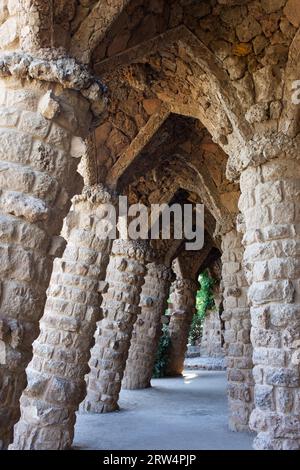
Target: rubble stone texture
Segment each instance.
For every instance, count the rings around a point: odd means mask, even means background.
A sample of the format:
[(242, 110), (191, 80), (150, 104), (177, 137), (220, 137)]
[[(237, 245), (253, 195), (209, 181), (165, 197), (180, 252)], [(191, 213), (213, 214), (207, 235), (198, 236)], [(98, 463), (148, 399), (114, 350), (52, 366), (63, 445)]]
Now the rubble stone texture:
[(203, 323), (203, 327), (200, 348), (200, 352), (202, 356), (215, 357), (220, 357), (224, 355), (223, 344), (223, 327), (219, 312), (217, 308), (212, 308), (214, 309), (207, 310)]
[(253, 378), (252, 373), (253, 365), (252, 358), (253, 350), (250, 338), (251, 321), (250, 320), (250, 311), (247, 298), (248, 286), (243, 267), (243, 256), (242, 235), (235, 230), (224, 235), (222, 239), (222, 280), (224, 292), (223, 293), (224, 301), (222, 318), (225, 323), (225, 331), (224, 336), (227, 361), (228, 394), (229, 408), (229, 426), (231, 430), (238, 431), (249, 430), (249, 420), (250, 414), (253, 408)]
[(145, 277), (145, 283), (142, 288), (141, 299), (141, 311), (135, 323), (130, 345), (130, 348), (123, 380), (122, 385), (123, 389), (140, 389), (150, 387), (150, 383), (153, 371), (157, 349), (162, 329), (162, 317), (165, 313), (167, 306), (172, 276), (172, 270), (164, 265), (152, 263), (147, 266), (147, 273)]
[(299, 449), (300, 442), (299, 375), (299, 345), (300, 338), (299, 321), (300, 311), (299, 258), (299, 203), (300, 185), (299, 181), (300, 167), (298, 156), (282, 153), (267, 163), (245, 170), (241, 176), (241, 191), (240, 207), (245, 219), (245, 230), (244, 242), (245, 246), (244, 261), (249, 286), (249, 299), (251, 303), (251, 341), (254, 349), (253, 353), (255, 389), (255, 408), (251, 415), (250, 422), (251, 429), (258, 433), (254, 443), (256, 449)]
[(105, 236), (107, 204), (113, 201), (110, 195), (102, 186), (84, 187), (82, 195), (76, 196), (73, 201), (74, 208), (67, 216), (63, 233), (68, 241), (62, 259), (56, 259), (49, 287), (44, 314), (40, 324), (40, 335), (33, 345), (34, 357), (27, 369), (28, 384), (21, 397), (21, 418), (15, 428), (13, 449), (45, 450), (50, 449), (68, 449), (72, 443), (76, 411), (85, 394), (85, 375), (88, 371), (88, 361), (97, 321), (101, 319), (101, 294), (106, 288), (105, 277), (112, 241)]
[(102, 309), (104, 318), (99, 324), (95, 336), (95, 344), (91, 351), (90, 372), (87, 378), (87, 395), (81, 407), (82, 411), (98, 413), (115, 411), (118, 407), (118, 399), (127, 359), (134, 324), (141, 311), (140, 302), (140, 295), (146, 272), (146, 266), (149, 260), (150, 252), (148, 246), (145, 242), (118, 239), (114, 241), (106, 278), (108, 285), (108, 290), (103, 296)]
[(170, 341), (171, 339), (168, 357), (168, 361), (166, 373), (169, 376), (174, 376), (181, 375), (184, 367), (185, 354), (187, 349), (188, 337), (189, 332), (193, 316), (196, 311), (195, 307), (196, 297), (196, 293), (199, 287), (198, 283), (192, 280), (178, 277), (172, 287), (172, 291), (170, 299), (171, 304), (170, 311), (171, 316), (169, 325)]

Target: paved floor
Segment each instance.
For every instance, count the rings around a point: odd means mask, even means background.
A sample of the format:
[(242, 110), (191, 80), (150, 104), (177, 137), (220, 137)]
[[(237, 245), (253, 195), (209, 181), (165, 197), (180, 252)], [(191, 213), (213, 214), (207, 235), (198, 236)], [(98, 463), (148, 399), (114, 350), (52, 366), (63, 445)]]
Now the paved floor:
[(152, 388), (139, 391), (122, 391), (120, 401), (121, 411), (99, 415), (78, 415), (75, 436), (74, 447), (82, 449), (123, 450), (185, 450), (226, 450), (251, 449), (252, 437), (249, 433), (235, 433), (228, 430), (227, 421), (226, 380), (224, 371), (211, 371), (187, 370), (182, 378), (156, 379), (152, 381)]

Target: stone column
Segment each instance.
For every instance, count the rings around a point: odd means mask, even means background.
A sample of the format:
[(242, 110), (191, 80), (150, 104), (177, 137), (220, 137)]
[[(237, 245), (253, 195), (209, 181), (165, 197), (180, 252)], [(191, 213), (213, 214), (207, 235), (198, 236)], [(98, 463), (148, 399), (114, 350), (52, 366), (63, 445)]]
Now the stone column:
[(91, 351), (90, 372), (87, 378), (87, 395), (81, 407), (82, 411), (98, 413), (114, 411), (118, 409), (118, 399), (127, 358), (134, 324), (140, 311), (140, 295), (146, 270), (146, 265), (148, 261), (148, 245), (142, 241), (134, 241), (118, 239), (113, 244), (112, 253), (108, 267), (106, 280), (108, 284), (108, 290), (103, 296), (102, 306), (104, 318), (99, 324), (95, 337), (95, 344)]
[(83, 194), (74, 198), (74, 210), (67, 216), (65, 227), (67, 246), (61, 259), (55, 259), (44, 314), (40, 323), (40, 334), (33, 346), (34, 356), (27, 369), (28, 384), (21, 398), (21, 419), (15, 427), (14, 443), (11, 449), (67, 449), (72, 443), (76, 411), (85, 394), (85, 375), (88, 371), (88, 362), (96, 324), (100, 317), (101, 292), (105, 289), (105, 277), (112, 241), (104, 235), (110, 232), (107, 219), (107, 203), (111, 202), (111, 195), (100, 186), (84, 187)]
[(142, 290), (141, 299), (141, 313), (138, 317), (135, 323), (128, 357), (122, 387), (125, 389), (141, 389), (149, 387), (152, 376), (155, 359), (162, 328), (161, 318), (167, 307), (167, 302), (169, 295), (172, 276), (172, 270), (164, 265), (160, 264), (150, 263), (147, 267), (147, 273)]
[(256, 167), (250, 167), (242, 172), (240, 183), (242, 192), (239, 204), (246, 224), (244, 261), (249, 285), (249, 299), (251, 303), (251, 320), (252, 324), (251, 337), (254, 350), (253, 354), (255, 389), (255, 407), (250, 419), (250, 428), (258, 433), (254, 443), (255, 449), (300, 449), (300, 373), (299, 369), (300, 359), (300, 234), (299, 229), (300, 225), (300, 165), (298, 153), (294, 159), (284, 154)]
[(28, 55), (13, 52), (1, 57), (0, 76), (0, 271), (0, 423), (0, 448), (5, 448), (11, 440), (13, 427), (19, 416), (19, 397), (26, 383), (24, 371), (32, 355), (31, 344), (38, 334), (38, 321), (42, 315), (54, 257), (61, 256), (65, 245), (60, 235), (63, 219), (69, 210), (71, 197), (82, 189), (82, 179), (76, 171), (81, 153), (81, 137), (85, 135), (91, 122), (90, 103), (80, 91), (81, 86), (85, 86), (93, 80), (83, 70), (69, 59), (51, 60), (37, 60)]
[(211, 310), (207, 310), (204, 319), (200, 347), (200, 354), (204, 356), (215, 357), (222, 357), (225, 355), (224, 348), (224, 323), (221, 317), (223, 310), (223, 294), (220, 287), (222, 265), (220, 259), (216, 264), (215, 262), (216, 267), (221, 266), (216, 274), (216, 268), (212, 267), (209, 268), (209, 274), (214, 280), (213, 290), (214, 306)]
[(247, 281), (245, 277), (242, 262), (244, 249), (242, 245), (242, 235), (234, 229), (222, 236), (222, 282), (224, 290), (223, 311), (222, 318), (225, 322), (225, 332), (224, 336), (227, 361), (228, 396), (229, 412), (229, 428), (234, 431), (242, 431), (249, 430), (249, 420), (250, 414), (253, 408), (253, 380), (252, 371), (253, 367), (252, 356), (252, 348), (250, 337), (251, 322), (247, 296), (248, 288)]
[(166, 374), (168, 376), (177, 376), (182, 374), (184, 366), (185, 355), (187, 348), (188, 337), (193, 317), (196, 311), (195, 306), (196, 298), (196, 294), (199, 287), (198, 283), (190, 279), (178, 278), (174, 284), (174, 288), (171, 295), (171, 300), (172, 308), (169, 326), (169, 330), (171, 341), (168, 358), (168, 362)]

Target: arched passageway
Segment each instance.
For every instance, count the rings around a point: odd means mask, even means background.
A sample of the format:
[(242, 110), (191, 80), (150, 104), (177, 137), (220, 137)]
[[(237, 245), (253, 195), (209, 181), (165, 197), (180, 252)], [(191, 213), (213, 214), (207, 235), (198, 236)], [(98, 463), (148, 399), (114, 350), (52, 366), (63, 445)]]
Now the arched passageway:
[[(192, 207), (192, 226), (196, 226), (196, 205), (204, 204), (204, 251), (218, 250), (222, 260), (222, 316), (227, 367), (229, 429), (240, 432), (250, 429), (256, 433), (253, 446), (257, 449), (291, 450), (300, 448), (300, 324), (299, 225), (300, 221), (299, 104), (299, 50), (300, 24), (299, 3), (294, 0), (242, 0), (93, 0), (89, 1), (61, 0), (2, 1), (0, 11), (0, 449), (66, 449), (72, 446), (77, 409), (102, 413), (116, 411), (123, 377), (129, 388), (149, 384), (154, 347), (157, 343), (169, 286), (173, 282), (172, 261), (183, 259), (175, 283), (173, 309), (170, 324), (177, 356), (169, 375), (182, 372), (186, 336), (193, 309), (197, 267), (192, 262), (196, 256), (184, 254), (185, 236), (177, 238), (174, 233), (166, 240), (125, 237), (128, 225), (121, 212), (115, 213), (118, 229), (112, 242), (106, 223), (107, 206), (116, 208), (119, 195), (127, 198), (130, 205), (143, 203), (148, 218), (153, 203)], [(147, 368), (141, 345), (151, 346), (146, 330), (150, 329), (153, 344)]]

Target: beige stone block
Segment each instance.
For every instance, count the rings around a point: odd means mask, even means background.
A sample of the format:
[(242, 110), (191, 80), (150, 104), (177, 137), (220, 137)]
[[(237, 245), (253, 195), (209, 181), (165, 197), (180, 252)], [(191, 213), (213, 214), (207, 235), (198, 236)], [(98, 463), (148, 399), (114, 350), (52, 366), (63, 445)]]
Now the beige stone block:
[(1, 195), (0, 200), (0, 205), (1, 209), (5, 212), (10, 213), (18, 217), (23, 217), (27, 220), (31, 222), (41, 221), (47, 219), (49, 215), (49, 209), (47, 205), (41, 200), (18, 192), (8, 191)]
[(277, 74), (274, 68), (270, 64), (260, 69), (253, 73), (253, 77), (255, 86), (256, 100), (258, 102), (268, 102), (276, 100), (281, 99), (282, 95), (283, 86), (281, 76)]
[(0, 111), (0, 126), (7, 127), (15, 127), (17, 124), (19, 118), (19, 114), (18, 110), (12, 107), (8, 108), (1, 108)]
[(278, 204), (273, 204), (271, 207), (272, 214), (271, 219), (274, 224), (294, 223), (295, 219), (295, 207), (293, 203), (284, 203), (286, 202)]
[(290, 22), (293, 26), (298, 27), (300, 26), (300, 6), (298, 1), (296, 0), (288, 0), (288, 1), (283, 11), (286, 16)]
[(262, 410), (273, 411), (275, 408), (275, 403), (274, 398), (273, 387), (269, 385), (259, 385), (258, 383), (255, 387), (255, 403), (258, 408)]
[(4, 50), (14, 45), (18, 38), (18, 23), (16, 18), (12, 17), (9, 17), (0, 27), (0, 49)]
[(274, 181), (258, 185), (257, 189), (256, 190), (256, 200), (259, 204), (264, 205), (273, 204), (282, 202), (282, 195), (281, 182), (279, 181)]
[(265, 379), (267, 384), (278, 386), (293, 387), (299, 387), (300, 381), (299, 373), (297, 370), (286, 368), (275, 368), (267, 367), (265, 373)]
[(23, 88), (23, 89), (6, 89), (7, 102), (7, 106), (10, 107), (12, 106), (18, 109), (22, 110), (33, 111), (33, 112), (37, 110), (38, 103), (39, 99), (39, 95), (36, 90)]
[(21, 117), (19, 125), (19, 129), (24, 132), (30, 134), (34, 135), (36, 137), (43, 139), (47, 136), (50, 126), (48, 121), (42, 116), (40, 114), (28, 111), (22, 111)]
[(263, 8), (266, 13), (271, 13), (277, 11), (283, 7), (285, 5), (286, 1), (284, 0), (261, 0), (261, 4)]
[(248, 42), (256, 36), (260, 34), (261, 32), (261, 27), (260, 25), (253, 16), (249, 15), (242, 22), (242, 23), (237, 26), (236, 31), (238, 38), (241, 42)]
[(23, 133), (17, 132), (10, 130), (0, 129), (0, 159), (4, 161), (8, 160), (13, 162), (22, 163), (27, 163), (29, 157), (32, 141), (31, 137)]
[(270, 302), (293, 302), (294, 290), (293, 284), (289, 280), (282, 281), (256, 282), (251, 285), (249, 289), (249, 297), (254, 305), (258, 305)]

